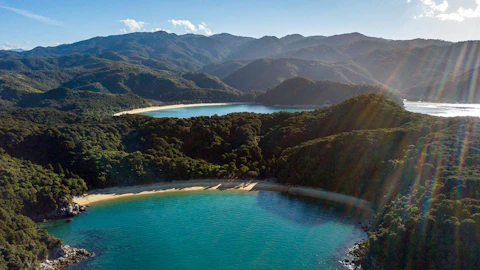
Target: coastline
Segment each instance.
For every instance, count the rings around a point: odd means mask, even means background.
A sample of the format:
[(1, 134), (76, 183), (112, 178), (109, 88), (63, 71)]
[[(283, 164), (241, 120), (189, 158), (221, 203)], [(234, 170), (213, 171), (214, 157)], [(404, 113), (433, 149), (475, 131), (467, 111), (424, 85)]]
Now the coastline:
[(214, 190), (228, 190), (248, 192), (253, 191), (269, 191), (282, 192), (294, 195), (306, 196), (335, 202), (361, 209), (365, 214), (366, 219), (372, 217), (374, 213), (370, 202), (352, 196), (331, 192), (325, 190), (314, 188), (284, 185), (271, 181), (226, 180), (224, 179), (212, 179), (208, 180), (200, 179), (194, 179), (196, 180), (177, 181), (159, 183), (143, 185), (138, 185), (126, 187), (114, 187), (102, 189), (92, 190), (81, 196), (74, 197), (74, 202), (80, 205), (88, 205), (106, 201), (144, 195), (166, 193)]
[(119, 112), (112, 115), (115, 116), (119, 116), (129, 114), (135, 114), (153, 111), (170, 109), (181, 108), (195, 107), (212, 106), (224, 106), (238, 104), (245, 104), (243, 103), (197, 103), (195, 104), (179, 104), (173, 105), (157, 106), (153, 106), (144, 108), (140, 108), (126, 111)]

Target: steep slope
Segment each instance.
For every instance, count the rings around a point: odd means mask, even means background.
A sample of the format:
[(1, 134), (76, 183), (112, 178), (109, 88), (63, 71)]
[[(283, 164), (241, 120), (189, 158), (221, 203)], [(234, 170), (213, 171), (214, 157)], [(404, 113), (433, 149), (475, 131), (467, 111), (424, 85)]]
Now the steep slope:
[(13, 60), (0, 60), (0, 98), (8, 100), (18, 100), (26, 93), (33, 93), (42, 92), (59, 87), (63, 87), (76, 90), (85, 90), (97, 92), (118, 94), (133, 93), (146, 98), (166, 101), (164, 95), (172, 96), (171, 92), (182, 91), (189, 89), (205, 89), (203, 93), (215, 89), (222, 91), (233, 92), (238, 96), (238, 91), (227, 85), (216, 77), (202, 73), (186, 73), (182, 76), (179, 72), (171, 72), (167, 70), (155, 69), (149, 66), (157, 67), (162, 64), (159, 60), (153, 59), (142, 61), (138, 57), (133, 60), (141, 62), (134, 64), (131, 58), (112, 52), (108, 52), (97, 56), (86, 54), (72, 54), (55, 58), (28, 58)]
[(361, 40), (342, 46), (337, 49), (353, 58), (358, 56), (367, 54), (373, 52), (377, 50), (390, 50), (410, 48), (414, 48), (416, 47), (420, 48), (427, 47), (432, 45), (439, 46), (447, 46), (453, 43), (440, 40), (415, 39), (413, 40), (394, 40), (368, 39), (366, 40)]
[(212, 75), (221, 78), (223, 78), (246, 65), (252, 61), (248, 60), (231, 60), (226, 62), (218, 63), (214, 63), (204, 66), (201, 71)]
[(193, 81), (198, 88), (217, 89), (222, 90), (235, 91), (235, 89), (227, 85), (217, 77), (204, 73), (196, 72), (195, 73), (191, 72), (192, 73), (186, 73), (182, 75), (182, 78), (187, 79), (185, 80)]
[(325, 45), (320, 45), (318, 46), (305, 48), (280, 54), (275, 56), (275, 58), (293, 58), (310, 60), (314, 60), (328, 62), (336, 62), (346, 60), (350, 58), (350, 56), (341, 52), (341, 51)]
[(480, 65), (480, 42), (476, 41), (469, 42), (458, 43), (448, 46), (430, 46), (423, 48), (411, 48), (386, 51), (376, 51), (353, 59), (353, 61), (368, 70), (375, 79), (393, 88), (400, 90), (414, 87), (420, 84), (425, 83), (430, 84), (430, 80), (434, 80), (451, 72), (455, 72), (459, 75)]
[(388, 90), (377, 86), (369, 85), (362, 85), (346, 84), (330, 81), (315, 81), (301, 77), (297, 77), (285, 81), (277, 86), (270, 89), (264, 94), (257, 97), (257, 102), (270, 105), (298, 105), (321, 106), (327, 102), (331, 104), (335, 104), (359, 95), (366, 94), (382, 94), (398, 104), (403, 105), (402, 99), (399, 96)]
[(404, 97), (409, 100), (417, 100), (437, 102), (446, 102), (453, 103), (457, 102), (462, 103), (480, 103), (480, 67), (475, 68), (462, 74), (446, 80), (442, 83), (443, 79), (439, 78), (435, 81), (433, 81), (408, 89), (403, 92)]
[(319, 80), (330, 80), (348, 83), (356, 83), (377, 84), (377, 82), (371, 78), (368, 72), (352, 63), (347, 62), (334, 64), (317, 61), (298, 59), (262, 59), (253, 62), (225, 77), (222, 81), (235, 88), (243, 91), (258, 90), (265, 90), (278, 84), (285, 80), (298, 76), (302, 76), (310, 79)]
[(112, 94), (96, 93), (88, 91), (76, 91), (64, 88), (58, 88), (42, 93), (25, 95), (16, 105), (23, 108), (52, 108), (64, 111), (69, 111), (81, 114), (96, 114), (111, 113), (129, 109), (147, 107), (152, 105), (144, 99), (134, 94)]

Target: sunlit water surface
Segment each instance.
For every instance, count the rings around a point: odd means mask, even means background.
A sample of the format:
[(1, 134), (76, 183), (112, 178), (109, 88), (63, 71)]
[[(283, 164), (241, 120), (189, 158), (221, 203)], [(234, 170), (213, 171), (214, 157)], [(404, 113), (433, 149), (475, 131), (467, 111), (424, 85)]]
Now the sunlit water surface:
[(448, 117), (462, 117), (467, 116), (480, 117), (480, 104), (462, 104), (440, 103), (416, 102), (404, 102), (405, 109), (412, 112), (421, 113), (435, 116)]
[(343, 269), (338, 261), (346, 258), (347, 248), (352, 246), (355, 242), (366, 237), (355, 217), (360, 211), (332, 205), (322, 201), (265, 191), (245, 192), (223, 191), (206, 191), (130, 197), (126, 199), (95, 204), (71, 222), (57, 221), (42, 225), (56, 237), (62, 238), (66, 244), (85, 248), (96, 253), (95, 257), (72, 267), (72, 269)]

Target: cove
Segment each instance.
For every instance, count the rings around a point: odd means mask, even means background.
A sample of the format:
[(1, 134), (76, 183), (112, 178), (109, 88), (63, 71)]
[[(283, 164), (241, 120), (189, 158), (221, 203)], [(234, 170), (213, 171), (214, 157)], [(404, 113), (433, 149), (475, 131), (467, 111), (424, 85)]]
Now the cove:
[(360, 240), (366, 238), (366, 234), (362, 231), (355, 215), (357, 210), (317, 199), (302, 197), (269, 191), (197, 191), (181, 193), (172, 193), (138, 196), (95, 204), (71, 222), (55, 221), (41, 225), (55, 236), (63, 239), (66, 244), (85, 248), (96, 253), (95, 257), (74, 266), (69, 269), (269, 269), (340, 269), (344, 267), (338, 261), (346, 258), (347, 249)]
[(225, 104), (227, 105), (213, 106), (201, 106), (191, 107), (175, 108), (153, 111), (145, 112), (141, 114), (158, 118), (163, 117), (167, 117), (186, 118), (202, 116), (211, 116), (216, 115), (220, 116), (225, 115), (230, 113), (241, 112), (263, 113), (288, 112), (313, 111), (315, 108), (287, 107), (278, 107), (268, 106), (256, 104)]

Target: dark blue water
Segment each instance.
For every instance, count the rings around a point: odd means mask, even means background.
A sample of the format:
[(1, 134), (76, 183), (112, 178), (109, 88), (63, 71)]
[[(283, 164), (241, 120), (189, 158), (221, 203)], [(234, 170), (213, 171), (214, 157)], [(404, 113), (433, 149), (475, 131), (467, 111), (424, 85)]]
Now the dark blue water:
[(69, 223), (58, 221), (44, 225), (52, 234), (63, 239), (65, 244), (86, 248), (97, 253), (96, 257), (74, 267), (73, 269), (342, 269), (337, 260), (345, 258), (346, 249), (366, 236), (346, 209), (330, 206), (321, 201), (264, 191), (256, 192), (208, 191), (185, 193), (139, 196), (126, 199), (95, 204), (84, 213)]
[(300, 108), (282, 107), (271, 107), (262, 105), (250, 104), (229, 104), (231, 105), (207, 106), (190, 107), (182, 108), (177, 108), (154, 111), (142, 113), (142, 114), (152, 116), (157, 118), (164, 117), (168, 117), (185, 118), (202, 116), (225, 115), (230, 113), (239, 112), (269, 113), (271, 113), (283, 111), (287, 112), (310, 111), (315, 109)]

